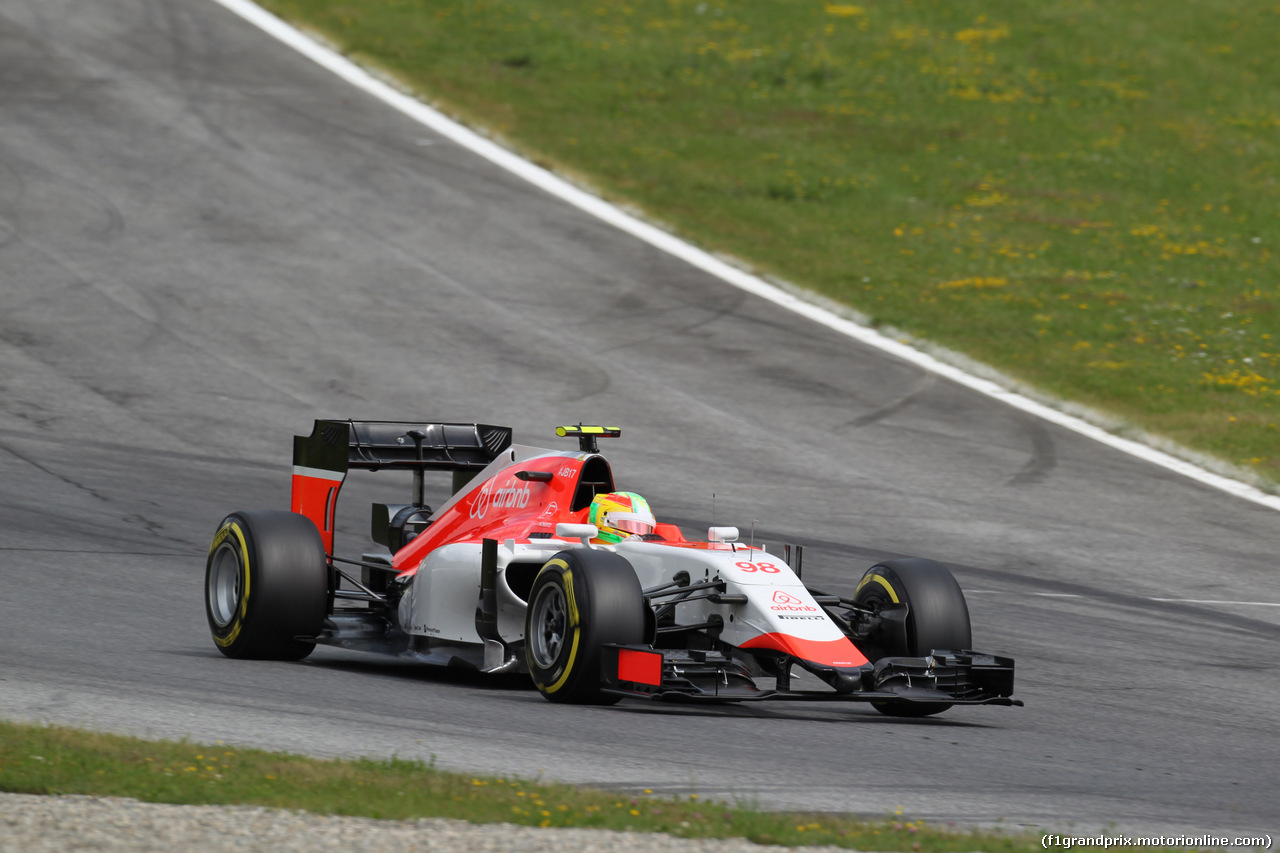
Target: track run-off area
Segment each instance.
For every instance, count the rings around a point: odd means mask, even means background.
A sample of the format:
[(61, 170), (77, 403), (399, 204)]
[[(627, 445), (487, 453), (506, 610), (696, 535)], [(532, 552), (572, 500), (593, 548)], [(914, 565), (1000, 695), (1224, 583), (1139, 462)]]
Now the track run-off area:
[[(463, 770), (742, 800), (764, 807), (906, 814), (933, 822), (1026, 825), (1065, 835), (1112, 825), (1132, 834), (1248, 835), (1275, 831), (1280, 580), (1275, 569), (1280, 513), (1047, 420), (749, 293), (548, 193), (359, 89), (210, 0), (0, 0), (0, 577), (0, 715), (157, 737), (247, 744), (319, 755), (401, 755)], [(550, 445), (556, 423), (620, 423), (624, 436), (607, 447), (620, 486), (646, 495), (659, 517), (697, 534), (713, 521), (754, 529), (759, 542), (805, 544), (805, 580), (844, 593), (876, 559), (911, 554), (948, 562), (968, 595), (976, 647), (1014, 656), (1023, 708), (960, 708), (928, 721), (890, 720), (863, 706), (776, 704), (701, 708), (627, 703), (608, 709), (550, 706), (521, 677), (487, 678), (322, 649), (302, 664), (227, 661), (209, 641), (202, 600), (204, 557), (215, 525), (231, 509), (287, 506), (291, 441), (318, 417), (484, 421), (512, 425), (521, 444)], [(370, 500), (402, 500), (409, 483), (389, 473), (352, 477), (339, 506), (340, 550), (364, 549)]]

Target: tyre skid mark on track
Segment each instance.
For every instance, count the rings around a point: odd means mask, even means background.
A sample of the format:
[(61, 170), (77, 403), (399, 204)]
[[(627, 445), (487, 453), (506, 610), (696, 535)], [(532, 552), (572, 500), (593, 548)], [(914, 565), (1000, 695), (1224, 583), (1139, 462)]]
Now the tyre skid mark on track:
[(1039, 484), (1047, 479), (1057, 464), (1056, 446), (1049, 430), (1038, 420), (1021, 415), (1018, 419), (1020, 425), (1027, 434), (1031, 445), (1031, 456), (1020, 471), (1008, 480), (1006, 485), (1015, 487)]
[(842, 430), (848, 428), (861, 428), (878, 422), (889, 417), (910, 405), (920, 396), (932, 388), (937, 383), (937, 375), (925, 372), (916, 380), (904, 395), (876, 409), (838, 426), (835, 430)]
[[(71, 279), (71, 286), (94, 290), (139, 319), (151, 329), (148, 339), (163, 337), (173, 340), (210, 359), (219, 361), (231, 369), (249, 376), (268, 388), (306, 407), (314, 407), (314, 401), (275, 381), (264, 371), (253, 366), (245, 359), (232, 357), (208, 344), (198, 335), (167, 324), (148, 296), (136, 287), (120, 280), (102, 278), (81, 270), (81, 265), (56, 248), (30, 239), (23, 239), (24, 245), (37, 252)], [(101, 395), (100, 389), (84, 385), (91, 392)], [(36, 357), (31, 350), (23, 350), (29, 355)], [(131, 412), (131, 417), (141, 417)]]
[[(1280, 607), (1280, 602), (1268, 602), (1233, 600), (1219, 600), (1161, 597), (1137, 597), (1141, 600), (1160, 603), (1237, 606)], [(983, 590), (966, 590), (965, 595), (1019, 595), (1050, 598), (1063, 598), (1086, 599), (1091, 597), (1087, 595), (1072, 593), (1025, 592), (999, 590)]]
[(160, 557), (190, 559), (191, 555), (191, 550), (168, 552), (115, 550), (109, 550), (104, 548), (86, 549), (75, 549), (29, 546), (0, 546), (0, 552), (36, 553), (41, 555), (50, 554), (72, 554), (98, 556), (147, 557)]
[(759, 278), (625, 212), (619, 208), (524, 159), (411, 96), (397, 90), (248, 0), (213, 0), (225, 8), (352, 85), (448, 139), (557, 198), (741, 290), (748, 292), (859, 342), (906, 361), (1012, 407), (1075, 432), (1124, 453), (1232, 495), (1274, 510), (1280, 510), (1280, 496), (1269, 494), (1256, 487), (1142, 443), (1110, 433), (1106, 429), (1009, 389), (993, 379), (983, 378), (838, 313), (849, 310), (809, 294), (801, 296)]
[(1274, 602), (1255, 602), (1245, 601), (1223, 600), (1186, 599), (1170, 598), (1153, 598), (1150, 599), (1155, 602), (1165, 602), (1195, 604), (1218, 605), (1256, 606), (1267, 607), (1280, 607), (1280, 603)]
[[(1018, 570), (984, 568), (960, 563), (947, 563), (964, 587), (966, 581), (973, 582), (980, 578), (984, 583), (1006, 584), (1014, 587), (1025, 586), (1031, 589), (988, 590), (998, 595), (1027, 595), (1040, 592), (1039, 597), (1053, 597), (1062, 598), (1071, 595), (1114, 607), (1145, 611), (1157, 611), (1198, 620), (1210, 620), (1219, 628), (1243, 632), (1254, 638), (1280, 642), (1280, 624), (1226, 610), (1216, 610), (1181, 600), (1163, 601), (1156, 598), (1118, 591), (1109, 586), (1096, 586), (1080, 582), (1057, 580), (1036, 576), (1029, 576)], [(966, 589), (966, 596), (973, 591)]]

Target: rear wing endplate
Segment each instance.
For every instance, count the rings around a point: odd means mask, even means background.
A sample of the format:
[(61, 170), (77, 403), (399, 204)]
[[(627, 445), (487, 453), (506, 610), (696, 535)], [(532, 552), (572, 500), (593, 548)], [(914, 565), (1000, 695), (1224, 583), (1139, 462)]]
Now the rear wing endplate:
[(372, 470), (387, 469), (414, 471), (416, 476), (428, 470), (474, 473), (481, 471), (511, 445), (513, 429), (504, 426), (477, 424), (336, 420), (316, 420), (310, 436), (294, 436), (291, 510), (310, 518), (320, 531), (328, 553), (333, 553), (333, 529), (337, 495), (350, 469)]

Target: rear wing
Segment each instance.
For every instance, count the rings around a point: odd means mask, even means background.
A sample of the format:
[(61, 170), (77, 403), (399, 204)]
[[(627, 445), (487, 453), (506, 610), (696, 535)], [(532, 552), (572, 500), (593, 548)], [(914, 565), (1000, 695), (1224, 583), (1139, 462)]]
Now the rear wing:
[(429, 470), (454, 472), (456, 485), (469, 479), (487, 466), (512, 444), (511, 427), (482, 424), (336, 420), (316, 420), (311, 435), (294, 437), (291, 510), (311, 519), (320, 532), (328, 554), (333, 552), (333, 530), (337, 496), (350, 469), (377, 470), (385, 468), (413, 471), (415, 501), (422, 504), (422, 472)]

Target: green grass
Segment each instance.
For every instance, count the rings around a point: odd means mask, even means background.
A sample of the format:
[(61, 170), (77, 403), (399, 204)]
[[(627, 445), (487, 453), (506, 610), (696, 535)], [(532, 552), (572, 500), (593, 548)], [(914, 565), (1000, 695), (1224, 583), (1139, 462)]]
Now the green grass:
[(1039, 838), (1011, 833), (958, 831), (896, 816), (872, 822), (838, 816), (768, 812), (700, 800), (696, 795), (674, 798), (637, 796), (508, 778), (495, 778), (443, 772), (420, 762), (399, 760), (326, 761), (228, 746), (146, 741), (56, 727), (43, 727), (0, 722), (0, 791), (54, 795), (67, 794), (127, 797), (150, 802), (198, 804), (241, 804), (387, 819), (450, 818), (479, 823), (506, 822), (526, 825), (668, 832), (683, 837), (741, 837), (762, 843), (793, 845), (833, 844), (866, 850), (941, 851), (1027, 851), (1039, 848)]
[(1280, 479), (1280, 322), (1276, 248), (1280, 243), (1280, 51), (1274, 50), (1280, 4), (1255, 0), (1090, 0), (825, 3), (813, 0), (263, 0), (264, 6), (323, 35), (358, 61), (382, 68), (457, 116), (490, 129), (531, 158), (588, 181), (608, 197), (628, 202), (701, 244), (862, 310), (880, 324), (938, 342), (1061, 397), (1072, 399), (1276, 481)]

